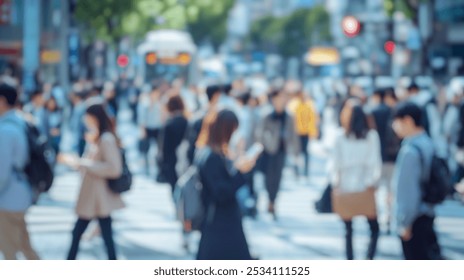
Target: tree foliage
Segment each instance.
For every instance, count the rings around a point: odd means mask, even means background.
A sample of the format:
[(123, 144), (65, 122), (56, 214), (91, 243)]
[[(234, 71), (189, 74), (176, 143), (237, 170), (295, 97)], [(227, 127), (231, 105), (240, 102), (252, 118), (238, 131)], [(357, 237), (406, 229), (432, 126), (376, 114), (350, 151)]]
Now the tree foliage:
[(386, 12), (389, 17), (392, 17), (395, 12), (398, 11), (402, 12), (406, 17), (407, 18), (415, 20), (417, 17), (419, 4), (430, 1), (431, 0), (384, 0), (384, 7)]
[(300, 9), (285, 17), (280, 17), (266, 16), (254, 22), (250, 30), (249, 39), (253, 44), (257, 48), (264, 51), (271, 52), (276, 51), (285, 57), (299, 56), (305, 52), (310, 45), (322, 43), (331, 40), (330, 29), (330, 19), (329, 15), (323, 6), (317, 6), (310, 9)]
[(218, 46), (224, 41), (227, 33), (227, 18), (229, 11), (233, 6), (235, 2), (234, 0), (116, 0), (79, 0), (76, 9), (76, 17), (80, 22), (86, 26), (88, 31), (95, 37), (110, 42), (116, 42), (123, 36), (130, 36), (136, 38), (142, 38), (149, 30), (166, 29), (185, 29), (189, 31), (196, 43), (201, 43), (209, 40), (213, 45)]

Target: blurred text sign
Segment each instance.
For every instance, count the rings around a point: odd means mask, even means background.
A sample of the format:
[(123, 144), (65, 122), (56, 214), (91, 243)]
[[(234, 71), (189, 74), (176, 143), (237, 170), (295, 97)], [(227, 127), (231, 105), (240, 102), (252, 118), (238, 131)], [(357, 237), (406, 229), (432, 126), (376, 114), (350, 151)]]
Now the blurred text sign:
[(61, 52), (57, 50), (43, 50), (41, 53), (40, 58), (41, 56), (41, 63), (46, 64), (55, 64), (60, 62), (61, 60)]
[(338, 64), (340, 61), (340, 56), (338, 51), (336, 48), (322, 47), (315, 47), (311, 49), (310, 49), (306, 56), (306, 62), (311, 65), (314, 66), (318, 66), (329, 65)]

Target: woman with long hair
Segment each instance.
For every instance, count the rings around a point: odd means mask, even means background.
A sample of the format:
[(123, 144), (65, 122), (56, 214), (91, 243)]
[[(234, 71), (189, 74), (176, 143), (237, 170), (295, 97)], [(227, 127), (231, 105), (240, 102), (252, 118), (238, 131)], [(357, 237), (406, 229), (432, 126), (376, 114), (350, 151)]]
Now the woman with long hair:
[(218, 112), (212, 112), (205, 118), (197, 144), (198, 149), (195, 160), (203, 186), (202, 197), (207, 217), (202, 227), (202, 233), (197, 258), (201, 260), (246, 260), (251, 258), (242, 225), (242, 217), (236, 197), (236, 191), (246, 183), (245, 174), (249, 173), (255, 165), (257, 157), (240, 157), (234, 163), (230, 158), (229, 143), (233, 134), (238, 128), (239, 123), (236, 115), (231, 110), (222, 110)]
[(82, 158), (75, 158), (71, 156), (61, 156), (61, 162), (75, 168), (80, 170), (82, 175), (82, 181), (79, 195), (76, 207), (76, 211), (78, 218), (72, 233), (72, 242), (68, 255), (68, 259), (74, 259), (76, 258), (81, 237), (92, 220), (98, 219), (103, 239), (107, 249), (108, 257), (111, 261), (116, 259), (116, 252), (113, 237), (111, 214), (114, 210), (123, 208), (124, 204), (119, 194), (112, 192), (108, 186), (107, 180), (118, 178), (122, 172), (122, 160), (120, 149), (119, 141), (116, 135), (114, 124), (110, 119), (103, 104), (99, 103), (88, 105), (85, 115), (85, 123), (88, 130), (86, 137), (86, 150)]
[(331, 182), (333, 187), (334, 209), (339, 215), (344, 223), (346, 231), (346, 256), (350, 261), (354, 258), (353, 254), (352, 235), (352, 218), (356, 215), (362, 215), (367, 217), (371, 233), (366, 259), (373, 259), (375, 255), (379, 233), (379, 227), (375, 205), (375, 190), (381, 175), (382, 162), (381, 157), (379, 136), (373, 127), (372, 122), (365, 113), (358, 99), (350, 98), (343, 106), (340, 116), (340, 121), (342, 128), (342, 132), (337, 138), (335, 142), (334, 152), (331, 160)]

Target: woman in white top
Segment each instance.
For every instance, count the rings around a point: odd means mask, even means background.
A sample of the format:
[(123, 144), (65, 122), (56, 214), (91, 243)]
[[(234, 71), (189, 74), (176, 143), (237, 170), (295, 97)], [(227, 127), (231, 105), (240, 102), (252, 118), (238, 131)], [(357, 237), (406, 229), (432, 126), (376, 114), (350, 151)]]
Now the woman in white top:
[[(331, 160), (331, 182), (334, 190), (343, 193), (351, 193), (362, 192), (372, 187), (376, 186), (381, 175), (381, 169), (382, 165), (380, 147), (380, 141), (377, 132), (371, 127), (370, 122), (362, 107), (360, 102), (356, 99), (349, 99), (345, 104), (340, 114), (340, 120), (343, 131), (336, 139), (333, 156)], [(367, 217), (371, 232), (371, 237), (366, 259), (374, 259), (379, 233), (379, 225), (376, 217)], [(343, 218), (346, 229), (346, 251), (347, 259), (353, 259), (352, 232), (352, 220)]]

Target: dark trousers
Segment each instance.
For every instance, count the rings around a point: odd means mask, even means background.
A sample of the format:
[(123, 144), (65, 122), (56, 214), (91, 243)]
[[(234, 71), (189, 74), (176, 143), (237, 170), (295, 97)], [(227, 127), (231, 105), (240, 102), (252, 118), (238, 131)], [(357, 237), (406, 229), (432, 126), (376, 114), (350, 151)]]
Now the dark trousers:
[(85, 139), (79, 139), (78, 144), (78, 153), (80, 157), (82, 157), (85, 151), (86, 143)]
[(402, 245), (404, 257), (407, 260), (427, 260), (440, 259), (441, 257), (440, 247), (438, 241), (437, 236), (434, 230), (434, 218), (429, 216), (423, 215), (416, 219), (413, 224), (412, 229), (412, 238), (408, 241), (402, 241)]
[[(373, 260), (375, 256), (377, 245), (379, 234), (379, 224), (377, 219), (368, 219), (368, 223), (370, 228), (371, 233), (370, 237), (370, 241), (367, 252), (366, 257), (367, 260)], [(349, 260), (354, 260), (353, 247), (353, 234), (352, 221), (350, 220), (348, 221), (344, 221), (346, 233), (345, 231), (346, 258)]]
[(308, 150), (309, 136), (305, 135), (301, 136), (299, 136), (301, 147), (304, 158), (304, 170), (303, 174), (304, 176), (308, 176), (309, 174), (309, 154)]
[[(98, 219), (103, 239), (107, 249), (108, 259), (111, 260), (116, 260), (116, 254), (114, 242), (113, 238), (112, 223), (111, 217), (107, 217), (105, 218), (100, 218)], [(78, 218), (72, 233), (72, 242), (71, 247), (69, 251), (67, 259), (70, 260), (75, 260), (77, 255), (80, 241), (82, 235), (85, 231), (89, 224), (91, 220), (81, 219), (83, 218)]]
[(285, 151), (281, 150), (274, 154), (266, 154), (266, 161), (265, 166), (266, 164), (265, 181), (266, 189), (268, 193), (270, 202), (273, 203), (275, 202), (280, 186), (283, 171), (285, 162)]
[[(145, 129), (146, 135), (146, 139), (143, 140), (146, 141), (146, 147), (143, 147), (144, 151), (142, 151), (145, 163), (145, 167), (148, 173), (149, 169), (149, 164), (148, 151), (149, 151), (152, 144), (154, 143), (159, 146), (159, 135), (160, 129)], [(157, 159), (155, 162), (158, 168), (159, 168), (158, 161)], [(159, 149), (157, 152), (160, 153)]]
[(177, 175), (176, 167), (177, 161), (173, 161), (175, 162), (165, 162), (163, 163), (161, 168), (160, 173), (162, 173), (167, 182), (170, 184), (172, 193), (173, 195), (175, 191), (175, 186), (177, 182), (178, 178), (178, 173)]

